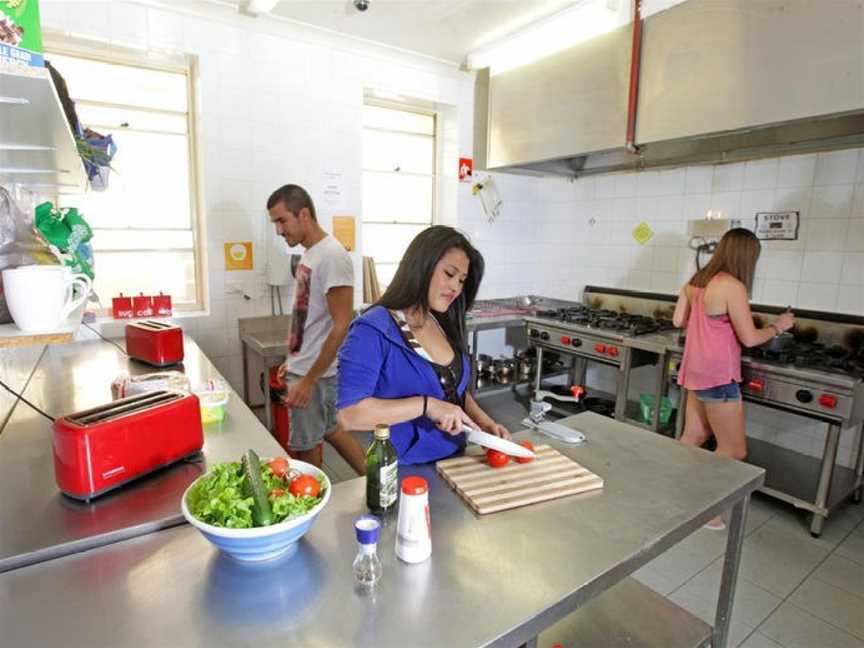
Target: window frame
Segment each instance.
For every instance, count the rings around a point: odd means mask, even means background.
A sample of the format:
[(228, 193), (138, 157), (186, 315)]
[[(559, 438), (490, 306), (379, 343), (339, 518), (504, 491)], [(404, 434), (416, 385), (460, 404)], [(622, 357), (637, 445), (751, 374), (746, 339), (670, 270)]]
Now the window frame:
[[(439, 130), (440, 116), (437, 110), (410, 103), (384, 99), (366, 94), (363, 101), (363, 109), (369, 106), (418, 114), (432, 118), (432, 134), (417, 133), (396, 128), (387, 128), (362, 125), (363, 131), (369, 130), (379, 132), (393, 133), (428, 138), (432, 140), (432, 173), (427, 175), (431, 178), (431, 209), (429, 226), (434, 226), (439, 222), (438, 207), (438, 187), (440, 171), (439, 167), (440, 151)], [(361, 213), (361, 229), (364, 225), (409, 226), (415, 227), (425, 223), (378, 220), (366, 221)], [(367, 172), (394, 175), (426, 177), (427, 173), (384, 171), (376, 169), (368, 169), (361, 164), (361, 176)], [(398, 263), (381, 262), (381, 265), (394, 265), (398, 267)], [(375, 262), (376, 269), (380, 262)]]
[[(195, 290), (195, 301), (191, 303), (172, 303), (174, 313), (186, 314), (207, 312), (209, 308), (206, 262), (207, 253), (201, 211), (202, 202), (200, 193), (201, 181), (199, 142), (197, 128), (198, 104), (197, 88), (199, 75), (197, 57), (190, 54), (168, 54), (143, 50), (126, 49), (50, 32), (42, 35), (45, 58), (49, 60), (52, 54), (90, 60), (95, 62), (185, 75), (187, 105), (186, 116), (186, 130), (188, 157), (189, 206), (190, 230), (192, 234), (192, 251), (194, 262)], [(74, 99), (74, 88), (69, 94), (76, 104), (134, 109), (157, 113), (180, 115), (180, 111), (152, 108), (143, 108), (122, 104)], [(174, 248), (132, 248), (120, 250), (103, 250), (112, 253), (135, 252), (168, 252), (187, 251)], [(97, 312), (99, 318), (113, 319), (110, 300), (112, 296), (102, 296), (101, 309)], [(95, 228), (110, 231), (152, 231), (152, 228)], [(131, 132), (153, 132), (146, 129), (120, 129)], [(53, 196), (54, 202), (58, 202), (58, 192)], [(185, 228), (162, 228), (186, 231)], [(98, 129), (100, 125), (86, 124)], [(98, 255), (96, 259), (98, 273)]]

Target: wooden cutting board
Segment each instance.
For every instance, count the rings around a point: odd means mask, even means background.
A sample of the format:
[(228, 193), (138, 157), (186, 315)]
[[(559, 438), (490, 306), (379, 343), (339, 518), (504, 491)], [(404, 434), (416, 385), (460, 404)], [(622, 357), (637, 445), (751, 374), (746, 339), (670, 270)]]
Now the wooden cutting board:
[(604, 480), (545, 443), (535, 448), (536, 459), (530, 463), (520, 464), (514, 461), (502, 468), (492, 468), (486, 463), (485, 453), (469, 454), (437, 462), (437, 471), (476, 512), (482, 515), (603, 488)]

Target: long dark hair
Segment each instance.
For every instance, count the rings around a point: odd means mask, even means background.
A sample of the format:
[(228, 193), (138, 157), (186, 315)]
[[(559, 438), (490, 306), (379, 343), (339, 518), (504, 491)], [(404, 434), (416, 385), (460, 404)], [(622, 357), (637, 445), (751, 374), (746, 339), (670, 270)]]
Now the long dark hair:
[(753, 232), (743, 228), (736, 228), (728, 231), (721, 239), (711, 259), (707, 265), (693, 275), (688, 284), (698, 288), (705, 288), (712, 278), (720, 272), (725, 272), (733, 276), (746, 286), (748, 293), (752, 292), (752, 287), (755, 269), (761, 250), (761, 244)]
[(393, 279), (377, 304), (392, 310), (400, 310), (418, 306), (423, 313), (430, 313), (428, 294), (435, 267), (444, 255), (453, 248), (461, 249), (469, 258), (469, 268), (462, 291), (445, 313), (433, 313), (453, 347), (466, 353), (465, 314), (473, 304), (483, 276), (485, 265), (482, 255), (474, 248), (463, 234), (451, 227), (438, 225), (425, 229), (413, 239), (401, 261)]

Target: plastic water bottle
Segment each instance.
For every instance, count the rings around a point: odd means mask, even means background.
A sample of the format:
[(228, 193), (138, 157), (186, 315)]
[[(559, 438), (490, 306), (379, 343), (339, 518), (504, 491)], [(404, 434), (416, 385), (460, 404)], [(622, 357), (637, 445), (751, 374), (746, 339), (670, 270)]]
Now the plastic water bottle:
[(373, 516), (361, 516), (355, 520), (354, 526), (358, 545), (358, 552), (352, 565), (355, 585), (361, 589), (370, 589), (375, 587), (382, 574), (382, 564), (377, 554), (377, 544), (379, 537), (381, 525), (379, 520)]

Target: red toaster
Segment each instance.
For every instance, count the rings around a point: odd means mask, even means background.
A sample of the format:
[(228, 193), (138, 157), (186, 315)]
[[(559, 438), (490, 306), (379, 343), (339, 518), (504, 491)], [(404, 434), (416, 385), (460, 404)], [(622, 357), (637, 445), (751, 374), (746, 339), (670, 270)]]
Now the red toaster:
[(178, 391), (155, 391), (117, 400), (111, 403), (58, 418), (54, 423), (53, 445), (56, 483), (62, 492), (71, 497), (87, 501), (137, 478), (199, 452), (204, 445), (199, 401), (196, 395)]
[(132, 358), (157, 367), (164, 367), (182, 362), (184, 357), (182, 328), (174, 324), (152, 320), (144, 320), (126, 325), (125, 332), (127, 353)]

